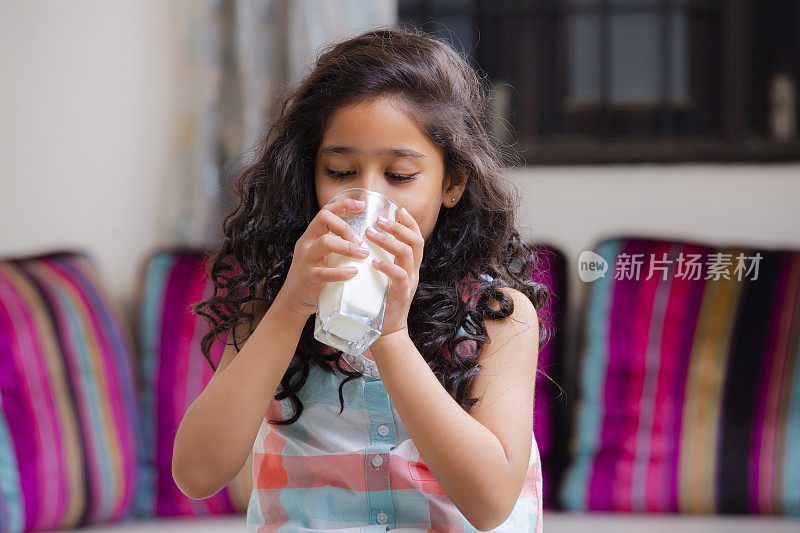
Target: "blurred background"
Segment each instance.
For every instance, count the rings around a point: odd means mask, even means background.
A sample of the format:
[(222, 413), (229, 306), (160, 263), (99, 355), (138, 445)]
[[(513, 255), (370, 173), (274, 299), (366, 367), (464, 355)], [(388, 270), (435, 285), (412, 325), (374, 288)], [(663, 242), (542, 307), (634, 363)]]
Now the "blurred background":
[[(380, 25), (415, 25), (452, 43), (487, 80), (491, 107), (497, 116), (491, 129), (523, 156), (526, 165), (506, 170), (522, 194), (519, 231), (528, 239), (549, 243), (564, 253), (566, 285), (560, 353), (578, 354), (582, 311), (589, 288), (578, 276), (578, 256), (604, 239), (620, 235), (762, 249), (800, 250), (800, 0), (130, 0), (0, 1), (0, 254), (8, 259), (78, 249), (91, 254), (128, 322), (136, 324), (142, 268), (154, 250), (213, 246), (220, 239), (222, 218), (234, 208), (228, 180), (240, 165), (248, 163), (253, 142), (274, 116), (281, 91), (307, 73), (321, 47)], [(800, 440), (800, 393), (784, 397), (781, 424)], [(786, 483), (799, 486), (785, 497), (800, 511), (800, 455), (794, 453)], [(577, 381), (574, 356), (565, 358), (561, 384)], [(565, 438), (570, 415), (565, 414), (558, 432)], [(785, 346), (797, 347), (796, 330)], [(785, 389), (800, 390), (800, 377)]]
[(373, 2), (265, 1), (5, 1), (0, 2), (0, 65), (2, 69), (0, 131), (0, 250), (7, 255), (78, 246), (97, 254), (128, 314), (131, 310), (135, 271), (141, 257), (155, 246), (216, 242), (223, 214), (233, 207), (222, 181), (272, 115), (280, 89), (304, 74), (322, 44), (374, 25), (408, 22), (447, 39), (492, 81), (493, 106), (502, 118), (495, 130), (525, 156), (526, 166), (508, 171), (524, 195), (523, 221), (528, 234), (560, 245), (572, 260), (600, 236), (619, 230), (719, 241), (732, 239), (767, 245), (800, 246), (796, 200), (800, 195), (798, 74), (800, 70), (800, 9), (795, 0), (583, 0), (563, 1), (385, 0)]
[(502, 118), (495, 130), (525, 156), (526, 167), (508, 170), (525, 196), (522, 217), (528, 235), (554, 242), (573, 260), (597, 238), (618, 230), (718, 241), (735, 240), (767, 245), (799, 246), (800, 140), (798, 136), (800, 51), (800, 9), (796, 0), (577, 0), (483, 1), (469, 0), (295, 1), (61, 1), (0, 1), (0, 65), (2, 69), (0, 124), (0, 251), (7, 255), (81, 246), (97, 255), (128, 315), (131, 311), (136, 266), (147, 251), (161, 245), (214, 243), (220, 232), (221, 216), (233, 207), (222, 181), (273, 114), (280, 89), (304, 74), (322, 44), (372, 26), (402, 22), (417, 25), (452, 42), (491, 81), (494, 107)]

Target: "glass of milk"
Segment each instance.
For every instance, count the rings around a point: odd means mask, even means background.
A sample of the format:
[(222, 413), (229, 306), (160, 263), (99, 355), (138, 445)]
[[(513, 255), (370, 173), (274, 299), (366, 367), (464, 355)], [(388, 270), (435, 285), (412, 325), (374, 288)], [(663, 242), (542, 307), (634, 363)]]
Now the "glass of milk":
[(342, 217), (363, 241), (362, 245), (370, 250), (370, 255), (362, 260), (332, 252), (325, 257), (326, 265), (330, 267), (356, 266), (359, 272), (353, 277), (343, 281), (327, 282), (320, 292), (315, 321), (314, 336), (318, 341), (349, 354), (359, 355), (381, 335), (386, 301), (390, 282), (387, 275), (375, 269), (372, 263), (373, 258), (394, 263), (394, 256), (364, 236), (366, 228), (371, 226), (384, 233), (389, 233), (376, 226), (379, 215), (394, 221), (399, 207), (391, 198), (381, 193), (363, 188), (352, 188), (339, 192), (328, 203), (344, 196), (366, 202), (364, 208), (358, 211), (345, 213)]

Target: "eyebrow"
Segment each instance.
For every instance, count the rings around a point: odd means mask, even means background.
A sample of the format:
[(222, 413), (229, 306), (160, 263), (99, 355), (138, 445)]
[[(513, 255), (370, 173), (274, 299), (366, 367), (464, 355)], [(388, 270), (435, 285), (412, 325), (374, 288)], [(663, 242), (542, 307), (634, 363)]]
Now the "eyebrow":
[[(374, 155), (391, 155), (395, 157), (406, 157), (416, 159), (421, 159), (426, 157), (425, 155), (407, 148), (386, 148), (384, 149), (373, 152)], [(325, 155), (335, 155), (340, 154), (363, 153), (362, 151), (351, 147), (341, 146), (329, 146), (321, 149), (321, 153)]]

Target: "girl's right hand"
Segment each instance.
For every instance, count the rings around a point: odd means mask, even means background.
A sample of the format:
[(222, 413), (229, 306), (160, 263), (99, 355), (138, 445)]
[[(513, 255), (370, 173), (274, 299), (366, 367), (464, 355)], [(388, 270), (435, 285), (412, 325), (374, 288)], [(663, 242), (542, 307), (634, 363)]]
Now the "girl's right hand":
[(280, 292), (284, 295), (286, 303), (294, 310), (308, 316), (316, 313), (319, 294), (327, 282), (344, 281), (353, 277), (356, 272), (351, 272), (349, 267), (326, 267), (325, 257), (332, 252), (358, 259), (365, 259), (370, 253), (359, 253), (362, 244), (349, 224), (340, 217), (349, 211), (359, 211), (364, 208), (364, 202), (352, 198), (342, 197), (322, 207), (295, 245), (292, 261), (287, 277)]

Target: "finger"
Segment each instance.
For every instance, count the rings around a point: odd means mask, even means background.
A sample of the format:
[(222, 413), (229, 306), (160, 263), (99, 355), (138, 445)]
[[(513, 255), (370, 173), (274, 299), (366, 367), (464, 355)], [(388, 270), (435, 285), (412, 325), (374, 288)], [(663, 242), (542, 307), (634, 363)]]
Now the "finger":
[(411, 247), (413, 252), (411, 265), (403, 265), (404, 268), (408, 268), (412, 272), (418, 271), (421, 264), (424, 248), (424, 239), (418, 232), (418, 227), (412, 217), (405, 209), (401, 209), (398, 213), (398, 221), (384, 221), (378, 220), (378, 226), (390, 232), (397, 238)]
[(371, 226), (365, 231), (366, 238), (382, 247), (384, 249), (396, 257), (400, 255), (409, 255), (409, 257), (413, 257), (413, 250), (411, 246), (389, 233), (380, 231)]
[(393, 283), (404, 283), (408, 284), (408, 271), (393, 263), (376, 259), (373, 259), (372, 263), (372, 267), (381, 272), (385, 273), (390, 278)]
[(398, 221), (411, 229), (418, 237), (424, 241), (421, 230), (418, 225), (416, 221), (410, 213), (403, 207), (398, 213)]
[(314, 242), (311, 248), (310, 255), (313, 260), (318, 261), (332, 252), (353, 258), (358, 260), (366, 258), (369, 254), (369, 249), (363, 246), (358, 245), (339, 236), (331, 233), (326, 233)]
[(414, 251), (411, 246), (401, 241), (393, 235), (377, 231), (372, 235), (369, 230), (365, 234), (368, 239), (374, 242), (393, 255), (394, 255), (394, 263), (409, 272), (414, 272)]
[(356, 200), (350, 198), (346, 198), (347, 205), (343, 206), (332, 206), (333, 210), (329, 209), (327, 204), (320, 211), (314, 219), (315, 226), (311, 233), (311, 238), (315, 240), (329, 232), (356, 243), (361, 244), (359, 238), (349, 224), (333, 211), (334, 210), (343, 214), (348, 211), (356, 211), (362, 209), (364, 206), (353, 205), (349, 202)]
[(349, 211), (360, 211), (365, 205), (364, 201), (344, 196), (336, 199), (325, 204), (321, 209), (326, 209), (332, 212), (338, 216), (342, 216)]
[(424, 245), (424, 241), (421, 236), (417, 234), (414, 230), (401, 220), (395, 221), (386, 219), (382, 220), (379, 218), (377, 222), (378, 227), (387, 231), (393, 235), (399, 240), (407, 244), (413, 248)]
[(415, 267), (414, 271), (417, 272), (421, 265), (425, 244), (425, 240), (417, 223), (413, 216), (412, 216), (403, 206), (398, 214), (398, 219), (400, 223), (412, 230), (415, 236), (412, 246), (414, 250), (414, 261)]
[(356, 275), (358, 269), (352, 270), (355, 267), (312, 267), (311, 272), (312, 278), (318, 283), (322, 283), (342, 281), (348, 280)]

